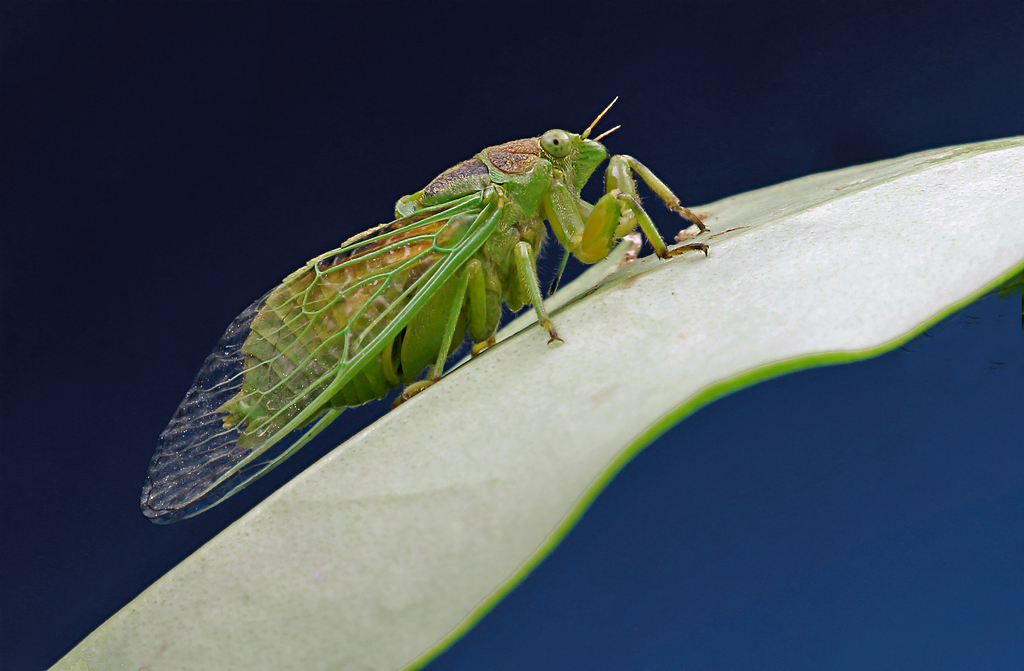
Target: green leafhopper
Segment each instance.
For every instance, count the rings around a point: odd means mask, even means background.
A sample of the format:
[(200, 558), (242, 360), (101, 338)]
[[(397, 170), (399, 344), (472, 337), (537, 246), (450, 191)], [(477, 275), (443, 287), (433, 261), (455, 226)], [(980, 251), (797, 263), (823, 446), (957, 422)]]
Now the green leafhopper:
[[(642, 179), (668, 207), (707, 232), (706, 228), (652, 172), (629, 155), (609, 155), (599, 140), (612, 131), (587, 139), (609, 105), (581, 135), (555, 129), (540, 136), (495, 145), (441, 173), (424, 188), (397, 201), (394, 220), (354, 236), (336, 249), (312, 259), (239, 315), (228, 327), (158, 441), (141, 497), (142, 512), (157, 524), (188, 518), (218, 503), (270, 470), (314, 437), (346, 408), (384, 397), (392, 389), (406, 385), (398, 403), (439, 380), (446, 360), (469, 334), (475, 355), (493, 344), (504, 304), (514, 311), (531, 303), (553, 346), (562, 342), (545, 308), (537, 275), (537, 257), (546, 236), (545, 219), (565, 252), (590, 265), (606, 257), (617, 239), (627, 236), (639, 225), (661, 259), (690, 250), (707, 251), (707, 245), (695, 242), (669, 250), (639, 200), (634, 175)], [(593, 206), (581, 199), (580, 191), (606, 158), (605, 193)]]

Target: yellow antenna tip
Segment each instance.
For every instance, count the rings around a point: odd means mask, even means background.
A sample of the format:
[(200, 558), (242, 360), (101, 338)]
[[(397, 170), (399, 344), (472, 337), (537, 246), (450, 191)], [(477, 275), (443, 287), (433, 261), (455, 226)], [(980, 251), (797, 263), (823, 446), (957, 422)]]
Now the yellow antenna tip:
[(586, 139), (589, 135), (593, 129), (600, 120), (610, 109), (615, 103), (618, 99), (617, 95), (608, 106), (599, 114), (585, 131), (580, 135), (581, 139)]
[(613, 132), (621, 128), (621, 124), (616, 126), (594, 138), (595, 142), (600, 140)]

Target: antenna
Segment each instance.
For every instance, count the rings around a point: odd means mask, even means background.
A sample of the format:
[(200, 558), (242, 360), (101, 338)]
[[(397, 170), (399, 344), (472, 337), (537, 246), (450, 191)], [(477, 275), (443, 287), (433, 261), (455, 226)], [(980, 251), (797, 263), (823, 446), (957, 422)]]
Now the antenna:
[(617, 125), (611, 129), (601, 134), (594, 139), (595, 142), (605, 137), (621, 127), (621, 125)]
[(618, 99), (617, 95), (610, 104), (599, 114), (585, 131), (581, 134), (581, 139), (586, 139), (590, 133), (603, 116), (604, 116), (615, 103)]

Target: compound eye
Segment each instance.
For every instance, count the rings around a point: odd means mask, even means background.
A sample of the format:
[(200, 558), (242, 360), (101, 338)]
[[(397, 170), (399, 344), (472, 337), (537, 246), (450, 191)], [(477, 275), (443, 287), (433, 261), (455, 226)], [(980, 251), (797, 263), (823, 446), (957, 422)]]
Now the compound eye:
[(557, 158), (565, 157), (571, 149), (571, 140), (569, 134), (562, 130), (550, 130), (541, 137), (541, 143), (544, 150), (551, 155)]

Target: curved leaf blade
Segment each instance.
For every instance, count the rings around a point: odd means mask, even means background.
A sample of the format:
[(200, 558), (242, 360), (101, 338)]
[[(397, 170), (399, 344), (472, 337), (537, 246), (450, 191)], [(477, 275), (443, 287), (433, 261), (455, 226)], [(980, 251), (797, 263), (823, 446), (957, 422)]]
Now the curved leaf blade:
[(425, 663), (469, 628), (555, 546), (604, 486), (637, 451), (674, 423), (715, 398), (769, 377), (809, 366), (856, 360), (887, 351), (1021, 270), (1024, 259), (1024, 137), (929, 152), (796, 180), (697, 208), (716, 234), (710, 258), (643, 259), (606, 278), (597, 270), (575, 288), (582, 293), (555, 316), (566, 346), (550, 351), (535, 329), (528, 329), (453, 373), (325, 457), (161, 579), (81, 643), (54, 668), (182, 668), (401, 668)]

